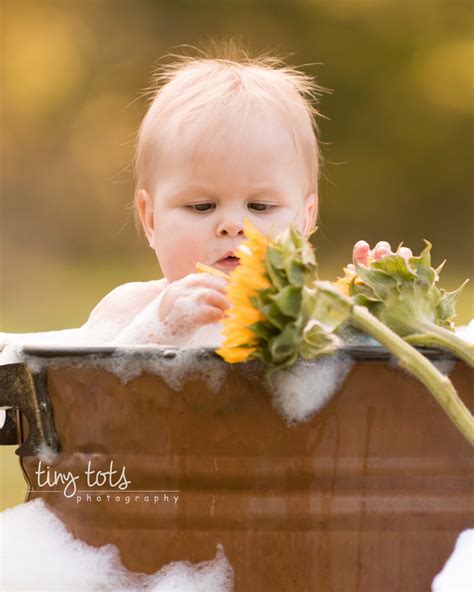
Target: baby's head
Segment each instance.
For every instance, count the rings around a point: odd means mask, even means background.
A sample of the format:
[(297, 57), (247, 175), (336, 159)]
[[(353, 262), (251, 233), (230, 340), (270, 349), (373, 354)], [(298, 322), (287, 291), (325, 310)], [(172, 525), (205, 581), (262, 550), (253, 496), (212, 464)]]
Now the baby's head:
[(315, 117), (318, 113), (311, 101), (321, 90), (309, 76), (283, 65), (278, 59), (266, 57), (252, 59), (198, 58), (181, 57), (178, 61), (161, 69), (156, 76), (157, 90), (139, 130), (135, 163), (136, 179), (135, 206), (149, 243), (155, 252), (165, 277), (172, 282), (194, 272), (196, 263), (200, 262), (228, 272), (239, 262), (231, 255), (243, 239), (243, 221), (248, 218), (262, 232), (274, 236), (293, 222), (306, 236), (313, 230), (317, 215), (319, 159)]

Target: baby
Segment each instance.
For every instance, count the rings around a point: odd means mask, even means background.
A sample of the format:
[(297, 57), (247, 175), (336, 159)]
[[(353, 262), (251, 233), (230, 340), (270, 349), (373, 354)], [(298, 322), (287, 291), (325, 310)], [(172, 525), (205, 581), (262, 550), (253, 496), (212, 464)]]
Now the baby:
[[(158, 281), (129, 283), (112, 290), (93, 310), (84, 327), (114, 343), (150, 343), (182, 346), (207, 344), (210, 329), (223, 317), (229, 303), (225, 295), (226, 279), (195, 271), (198, 262), (228, 273), (239, 264), (234, 252), (243, 239), (243, 223), (246, 218), (262, 232), (274, 236), (292, 223), (307, 236), (313, 230), (317, 218), (319, 159), (315, 118), (318, 114), (311, 101), (321, 90), (310, 77), (269, 57), (255, 59), (183, 58), (164, 68), (157, 76), (158, 88), (139, 130), (135, 162), (136, 181), (135, 206), (148, 243), (155, 253), (164, 277)], [(354, 248), (354, 257), (364, 263), (370, 253), (377, 259), (391, 252), (389, 243), (379, 242), (372, 253), (367, 242), (359, 241)], [(406, 248), (402, 254), (411, 256)]]

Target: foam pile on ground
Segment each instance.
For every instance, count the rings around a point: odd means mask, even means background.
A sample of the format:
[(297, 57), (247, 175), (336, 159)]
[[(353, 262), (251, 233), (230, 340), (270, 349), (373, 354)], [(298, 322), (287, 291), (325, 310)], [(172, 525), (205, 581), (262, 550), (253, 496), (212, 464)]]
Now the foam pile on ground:
[(432, 592), (472, 592), (474, 588), (474, 529), (470, 529), (462, 532), (458, 538), (453, 552), (440, 573), (434, 579), (432, 585)]
[(0, 589), (6, 592), (17, 590), (38, 590), (78, 592), (126, 590), (130, 592), (142, 590), (153, 592), (166, 592), (181, 590), (192, 592), (230, 592), (233, 588), (233, 571), (220, 545), (218, 547), (215, 559), (194, 565), (186, 561), (169, 564), (153, 575), (128, 572), (121, 564), (117, 548), (112, 545), (94, 548), (74, 538), (59, 519), (47, 509), (42, 500), (35, 500), (0, 513), (0, 555), (2, 562), (0, 577)]
[(354, 363), (351, 357), (342, 353), (327, 356), (311, 361), (300, 360), (288, 369), (276, 371), (267, 378), (267, 386), (272, 394), (274, 407), (283, 417), (289, 425), (306, 421), (324, 406), (327, 402), (339, 389)]

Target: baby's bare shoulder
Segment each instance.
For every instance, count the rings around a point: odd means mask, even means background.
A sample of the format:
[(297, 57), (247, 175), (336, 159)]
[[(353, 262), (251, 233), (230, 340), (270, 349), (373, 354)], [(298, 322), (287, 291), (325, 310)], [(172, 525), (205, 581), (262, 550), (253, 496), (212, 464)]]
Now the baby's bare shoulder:
[(164, 279), (145, 282), (132, 282), (121, 285), (117, 287), (107, 294), (96, 306), (91, 312), (87, 324), (93, 324), (112, 320), (122, 325), (126, 324), (140, 312), (153, 300), (159, 295), (168, 284), (167, 280), (163, 278)]

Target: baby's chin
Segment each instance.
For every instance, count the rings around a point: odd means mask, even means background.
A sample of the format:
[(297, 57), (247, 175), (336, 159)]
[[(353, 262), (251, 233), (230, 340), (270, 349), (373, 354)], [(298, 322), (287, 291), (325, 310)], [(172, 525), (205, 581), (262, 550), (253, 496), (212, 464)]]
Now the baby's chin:
[(224, 260), (213, 263), (211, 266), (225, 273), (229, 273), (235, 269), (240, 263), (240, 261), (236, 258), (235, 258), (231, 260)]

